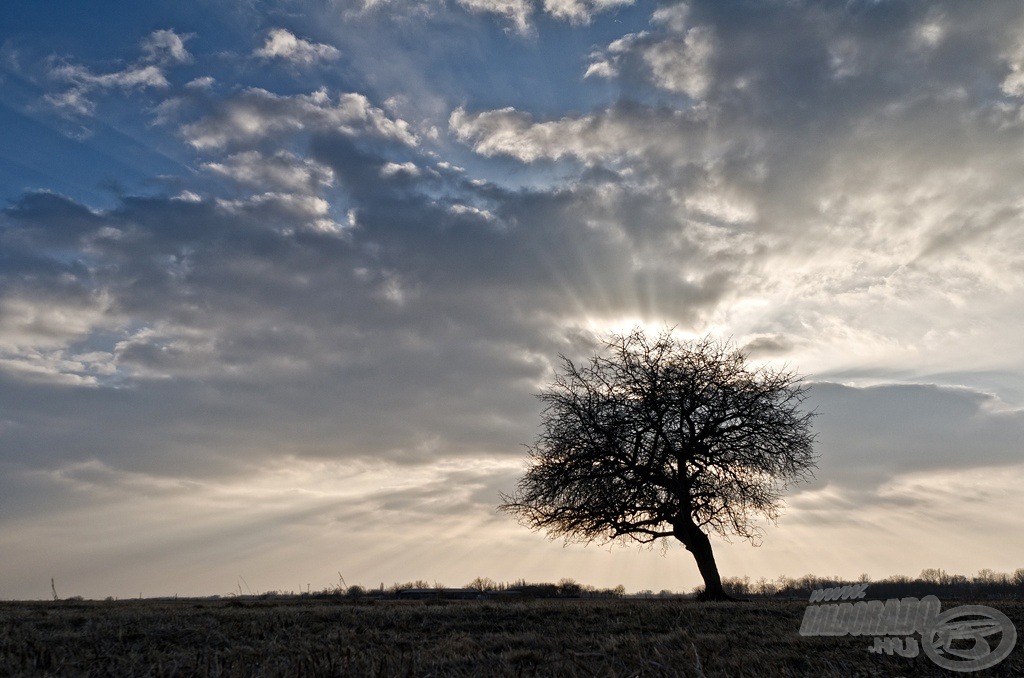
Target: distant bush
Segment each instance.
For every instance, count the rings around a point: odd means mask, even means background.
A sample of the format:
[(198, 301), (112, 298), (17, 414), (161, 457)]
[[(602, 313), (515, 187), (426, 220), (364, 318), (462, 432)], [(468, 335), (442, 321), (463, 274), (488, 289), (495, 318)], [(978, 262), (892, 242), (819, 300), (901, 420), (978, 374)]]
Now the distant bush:
[(364, 597), (367, 592), (362, 586), (354, 585), (347, 588), (344, 594), (346, 597), (355, 599)]

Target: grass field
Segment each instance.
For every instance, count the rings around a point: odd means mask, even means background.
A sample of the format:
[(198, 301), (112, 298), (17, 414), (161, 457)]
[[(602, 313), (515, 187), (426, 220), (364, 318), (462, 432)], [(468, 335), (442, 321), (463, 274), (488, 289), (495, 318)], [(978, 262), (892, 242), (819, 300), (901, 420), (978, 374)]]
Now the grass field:
[[(967, 675), (939, 669), (924, 653), (913, 659), (868, 653), (871, 637), (801, 637), (798, 632), (806, 603), (801, 601), (757, 601), (742, 603), (705, 603), (685, 600), (400, 601), (293, 598), (272, 600), (241, 600), (0, 602), (0, 676), (709, 676), (1024, 676), (1024, 639), (998, 666)], [(997, 601), (988, 603), (1008, 616), (1024, 632), (1024, 601)], [(942, 609), (962, 604), (945, 602)]]

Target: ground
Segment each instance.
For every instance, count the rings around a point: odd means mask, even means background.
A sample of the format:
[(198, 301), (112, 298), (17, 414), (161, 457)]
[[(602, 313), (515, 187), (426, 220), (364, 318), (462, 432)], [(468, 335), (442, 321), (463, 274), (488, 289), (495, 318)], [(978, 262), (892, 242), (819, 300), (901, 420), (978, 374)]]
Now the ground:
[[(843, 676), (1024, 676), (1024, 640), (997, 667), (969, 674), (954, 674), (939, 668), (923, 653), (914, 659), (870, 653), (871, 637), (803, 637), (798, 634), (806, 601), (762, 601), (722, 603), (671, 600), (401, 601), (286, 598), (267, 599), (0, 602), (0, 676), (702, 676)], [(1024, 601), (980, 601), (1003, 612), (1024, 633)], [(943, 610), (963, 603), (943, 602)]]

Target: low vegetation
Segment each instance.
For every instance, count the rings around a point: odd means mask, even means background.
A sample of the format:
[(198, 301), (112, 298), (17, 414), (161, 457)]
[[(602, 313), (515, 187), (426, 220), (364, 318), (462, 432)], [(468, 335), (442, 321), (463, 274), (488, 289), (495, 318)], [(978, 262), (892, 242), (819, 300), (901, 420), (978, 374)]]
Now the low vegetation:
[[(54, 601), (0, 602), (0, 676), (695, 676), (950, 676), (924, 655), (912, 658), (868, 652), (871, 637), (803, 637), (798, 634), (811, 591), (857, 583), (837, 578), (812, 576), (751, 582), (747, 577), (722, 580), (728, 592), (748, 602), (706, 602), (668, 591), (625, 594), (623, 587), (600, 589), (565, 578), (558, 583), (498, 582), (481, 577), (456, 590), (425, 580), (372, 588), (346, 585), (339, 574), (339, 585), (319, 592), (242, 594), (196, 599), (147, 599), (88, 601), (76, 596), (61, 601), (52, 582)], [(873, 599), (937, 594), (945, 609), (976, 601), (1000, 610), (1024, 633), (1024, 568), (1009, 575), (985, 570), (970, 578), (931, 568), (915, 578), (896, 576), (874, 581), (861, 577)], [(973, 676), (1024, 676), (1024, 645), (1022, 641), (1007, 659)], [(438, 594), (408, 599), (409, 591)]]
[[(0, 602), (0, 676), (724, 676), (949, 676), (923, 655), (911, 659), (867, 652), (871, 639), (862, 637), (801, 637), (798, 633), (807, 600), (754, 600), (750, 602), (704, 602), (680, 599), (592, 598), (440, 600), (403, 601), (383, 598), (307, 595), (287, 597), (158, 600)], [(973, 676), (1024, 676), (1024, 655), (1019, 647), (999, 665)], [(1024, 629), (1024, 603), (1013, 599), (991, 603)]]

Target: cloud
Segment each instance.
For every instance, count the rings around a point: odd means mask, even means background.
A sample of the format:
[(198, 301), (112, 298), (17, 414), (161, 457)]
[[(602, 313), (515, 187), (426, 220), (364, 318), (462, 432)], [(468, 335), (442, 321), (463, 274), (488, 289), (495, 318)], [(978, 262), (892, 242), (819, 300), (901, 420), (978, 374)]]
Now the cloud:
[(330, 168), (309, 159), (300, 158), (290, 152), (281, 150), (271, 155), (266, 155), (258, 151), (252, 150), (230, 155), (221, 162), (204, 162), (202, 167), (212, 173), (228, 177), (240, 184), (253, 187), (293, 192), (315, 192), (334, 183), (334, 174)]
[(74, 351), (71, 347), (95, 331), (116, 328), (120, 320), (112, 310), (110, 296), (101, 291), (65, 289), (52, 291), (48, 294), (38, 291), (33, 294), (10, 292), (0, 298), (0, 372), (9, 372), (27, 381), (72, 385), (92, 386), (114, 373), (116, 369), (112, 355), (101, 352), (88, 352), (86, 348)]
[[(466, 274), (480, 276), (473, 259), (494, 243), (495, 234), (466, 244), (457, 231), (446, 237), (456, 268), (435, 281), (428, 261), (407, 261), (397, 248), (402, 236), (379, 231), (382, 205), (367, 203), (361, 208), (367, 231), (354, 242), (336, 237), (328, 202), (315, 196), (269, 192), (234, 200), (133, 199), (113, 210), (93, 212), (58, 203), (70, 228), (56, 240), (53, 201), (31, 200), (9, 214), (5, 236), (38, 258), (22, 260), (21, 269), (7, 269), (3, 338), (7, 358), (26, 367), (44, 360), (53, 377), (89, 375), (109, 388), (125, 383), (144, 390), (167, 388), (164, 404), (186, 395), (201, 382), (220, 381), (231, 392), (240, 384), (277, 383), (285, 392), (305, 381), (311, 388), (305, 391), (330, 429), (343, 422), (351, 429), (345, 447), (350, 454), (393, 455), (424, 463), (433, 453), (416, 451), (424, 430), (443, 431), (432, 424), (425, 429), (413, 420), (445, 419), (444, 408), (425, 394), (456, 394), (475, 380), (473, 372), (508, 365), (510, 385), (522, 379), (522, 360), (516, 353), (489, 349), (502, 332), (449, 336), (444, 328), (429, 329), (430, 319), (442, 313), (461, 324), (496, 301), (492, 296), (450, 302), (443, 291), (446, 286), (458, 287)], [(425, 199), (408, 214), (423, 213), (413, 224), (433, 238), (442, 233), (430, 218), (444, 214), (448, 227), (473, 223), (438, 207), (431, 210)], [(399, 426), (372, 414), (390, 406), (422, 411)], [(444, 451), (472, 450), (484, 437), (456, 442), (463, 433), (444, 434)], [(484, 407), (502, 415), (484, 429), (502, 428), (508, 398), (522, 386), (491, 396), (506, 404)], [(152, 403), (137, 400), (139, 418), (162, 426)], [(70, 247), (88, 255), (90, 271), (59, 255)], [(406, 301), (416, 296), (419, 305), (397, 315), (380, 300)], [(64, 441), (52, 448), (73, 456), (84, 447)], [(339, 399), (330, 391), (346, 382), (354, 397)], [(61, 285), (76, 295), (60, 306), (55, 301)], [(34, 278), (35, 302), (21, 290)], [(89, 355), (90, 365), (70, 364), (71, 357)], [(235, 412), (241, 427), (251, 426), (243, 409)], [(426, 357), (448, 366), (441, 371), (422, 362)], [(328, 438), (318, 443), (303, 435), (310, 450), (317, 450)], [(55, 259), (39, 258), (53, 242)], [(123, 446), (112, 443), (108, 453), (116, 458)], [(453, 408), (469, 425), (474, 416)], [(56, 290), (46, 298), (40, 295), (48, 284)], [(31, 399), (25, 399), (22, 416), (32, 409)], [(491, 316), (505, 312), (499, 306), (486, 311)], [(453, 315), (450, 303), (467, 308)], [(88, 307), (75, 299), (98, 299)], [(99, 445), (87, 447), (106, 459)], [(363, 421), (365, 436), (352, 427)], [(3, 369), (10, 379), (19, 380), (11, 369)], [(133, 443), (126, 440), (123, 452), (129, 454)], [(375, 316), (383, 326), (371, 330)], [(472, 362), (482, 351), (490, 356)], [(166, 381), (167, 387), (145, 385)]]
[(145, 87), (166, 88), (169, 84), (159, 67), (151, 65), (129, 67), (124, 70), (107, 74), (95, 75), (82, 66), (72, 65), (62, 65), (51, 70), (51, 78), (72, 83), (79, 89), (98, 88), (118, 88), (126, 90)]
[[(962, 15), (959, 7), (944, 5), (941, 13), (900, 11), (885, 3), (855, 16), (838, 9), (813, 13), (798, 5), (774, 6), (756, 21), (741, 19), (712, 3), (692, 3), (687, 9), (659, 10), (649, 30), (614, 41), (593, 58), (589, 72), (606, 76), (647, 103), (616, 103), (586, 112), (545, 118), (511, 106), (479, 111), (456, 108), (450, 116), (449, 132), (483, 158), (508, 158), (528, 165), (551, 161), (583, 165), (575, 178), (583, 183), (611, 170), (620, 195), (659, 194), (659, 216), (647, 223), (672, 223), (704, 252), (744, 251), (744, 264), (730, 264), (730, 295), (707, 322), (749, 336), (784, 335), (793, 342), (794, 355), (813, 369), (838, 369), (867, 361), (881, 368), (910, 363), (925, 371), (938, 369), (932, 360), (957, 344), (956, 354), (976, 368), (989, 364), (992, 343), (999, 345), (1019, 304), (1004, 293), (1021, 288), (1018, 228), (1021, 201), (1007, 178), (1023, 168), (1005, 143), (1017, 123), (1004, 118), (1007, 105), (998, 88), (1012, 68), (1019, 14), (994, 5), (983, 23)], [(686, 68), (687, 39), (700, 44), (707, 37), (709, 46), (692, 72)], [(765, 38), (765, 25), (787, 31), (785, 42)], [(973, 84), (981, 79), (993, 85), (984, 95)], [(923, 42), (907, 38), (917, 34), (935, 37)], [(873, 309), (854, 318), (855, 308)], [(989, 339), (979, 340), (982, 324)]]
[(74, 298), (62, 299), (51, 297), (32, 298), (25, 296), (11, 296), (0, 300), (1, 317), (0, 326), (0, 347), (8, 351), (26, 347), (42, 349), (65, 345), (71, 340), (87, 335), (109, 308), (111, 301), (98, 294), (91, 298)]
[[(634, 4), (635, 0), (542, 0), (457, 0), (457, 6), (474, 13), (489, 14), (501, 17), (510, 23), (516, 32), (521, 35), (529, 34), (534, 28), (533, 17), (538, 10), (560, 20), (567, 21), (574, 25), (588, 25), (598, 14)], [(363, 0), (363, 11), (377, 11), (400, 12), (406, 15), (423, 17), (442, 11), (445, 3), (439, 1), (429, 2), (406, 2), (402, 0)]]
[(670, 91), (685, 93), (693, 99), (700, 99), (708, 89), (710, 82), (708, 67), (715, 48), (715, 43), (712, 33), (707, 29), (700, 26), (688, 30), (677, 42), (660, 42), (645, 51), (643, 57), (651, 69), (653, 82), (658, 86)]
[(119, 71), (98, 74), (81, 65), (59, 61), (49, 68), (48, 74), (51, 79), (70, 84), (69, 90), (45, 95), (44, 100), (60, 110), (77, 115), (92, 115), (95, 110), (95, 103), (90, 97), (94, 92), (110, 89), (117, 89), (125, 92), (144, 88), (165, 89), (171, 86), (164, 73), (167, 65), (188, 63), (192, 57), (183, 45), (189, 36), (180, 36), (172, 30), (161, 29), (153, 32), (141, 42), (145, 57)]
[(258, 212), (262, 218), (272, 223), (277, 222), (287, 231), (300, 225), (304, 225), (326, 233), (339, 233), (343, 227), (330, 219), (330, 204), (325, 200), (314, 195), (267, 192), (242, 200), (217, 200), (218, 208), (234, 214), (254, 215)]
[(1024, 97), (1024, 40), (1019, 42), (1004, 55), (1005, 62), (1009, 69), (1009, 72), (1003, 80), (1000, 86), (1003, 92), (1009, 96), (1014, 97)]
[(391, 118), (381, 109), (373, 106), (365, 95), (354, 93), (339, 94), (335, 101), (324, 87), (308, 95), (278, 95), (260, 88), (250, 88), (216, 105), (215, 109), (205, 117), (182, 127), (182, 133), (192, 146), (201, 150), (252, 145), (268, 137), (303, 132), (339, 132), (356, 135), (366, 134), (412, 146), (419, 142), (406, 121)]
[[(495, 513), (498, 491), (509, 491), (522, 471), (521, 459), (442, 459), (432, 465), (408, 466), (388, 461), (312, 458), (285, 453), (259, 464), (254, 457), (228, 474), (194, 473), (189, 466), (159, 473), (112, 460), (89, 459), (63, 463), (44, 469), (5, 465), (0, 480), (4, 549), (13, 555), (6, 572), (12, 586), (46, 596), (51, 575), (78, 594), (99, 597), (107, 595), (168, 595), (193, 591), (226, 593), (237, 582), (239, 561), (247, 563), (243, 575), (255, 591), (277, 588), (296, 576), (294, 550), (326, 535), (319, 557), (300, 573), (316, 587), (334, 583), (340, 568), (348, 582), (374, 585), (424, 576), (455, 586), (478, 576), (480, 568), (502, 580), (519, 575), (548, 579), (590, 567), (594, 584), (625, 583), (631, 591), (653, 586), (677, 589), (698, 583), (695, 570), (680, 576), (679, 567), (692, 567), (685, 552), (673, 548), (665, 558), (628, 549), (563, 548)], [(715, 543), (723, 571), (768, 577), (809, 572), (855, 576), (864, 570), (877, 577), (895, 573), (913, 574), (933, 564), (970, 574), (982, 564), (1002, 571), (1017, 566), (1005, 549), (1005, 536), (1014, 530), (1022, 471), (1019, 464), (940, 468), (928, 467), (902, 472), (873, 487), (823, 484), (791, 493), (778, 529), (769, 529), (761, 549)], [(56, 528), (66, 538), (61, 565), (37, 582), (42, 547)], [(948, 552), (948, 539), (971, 538), (980, 559)], [(378, 534), (396, 523), (413, 527), (384, 547)], [(845, 536), (831, 549), (819, 548), (822, 531)], [(934, 392), (924, 388), (903, 394), (926, 405)], [(912, 435), (891, 439), (894, 457)], [(849, 400), (869, 405), (872, 394), (864, 392)], [(194, 557), (206, 563), (199, 571), (186, 565)], [(971, 423), (957, 417), (946, 430)], [(981, 540), (983, 534), (1001, 534), (1000, 540)], [(436, 551), (457, 551), (450, 561)], [(179, 404), (173, 398), (165, 404), (175, 412)], [(420, 526), (435, 536), (424, 541)], [(101, 529), (115, 520), (119, 530)], [(422, 450), (439, 444), (425, 439)], [(202, 404), (217, 408), (215, 399)], [(93, 567), (76, 566), (83, 559)]]
[[(772, 579), (779, 574), (826, 573), (854, 579), (864, 572), (877, 579), (896, 574), (915, 576), (923, 569), (939, 566), (948, 571), (970, 576), (985, 566), (1003, 572), (1012, 572), (1018, 567), (1004, 543), (1006, 535), (1015, 533), (1016, 517), (1024, 507), (1015, 488), (1024, 478), (1024, 468), (1018, 464), (1003, 466), (982, 466), (951, 471), (923, 471), (900, 474), (872, 493), (854, 493), (845, 488), (825, 488), (792, 494), (787, 500), (788, 507), (775, 529), (768, 524), (763, 546), (753, 551), (743, 545), (715, 544), (719, 568)], [(972, 549), (951, 552), (947, 545), (952, 538), (972, 543)], [(824, 533), (843, 536), (826, 549), (819, 548)]]
[(453, 204), (448, 208), (450, 213), (461, 216), (462, 215), (474, 215), (488, 221), (495, 219), (494, 215), (490, 211), (471, 206), (460, 204)]
[(414, 177), (420, 174), (419, 168), (414, 163), (410, 162), (400, 163), (388, 162), (381, 168), (380, 172), (382, 177), (391, 177), (399, 174), (403, 174)]
[(153, 65), (131, 66), (121, 71), (97, 75), (82, 66), (65, 64), (53, 68), (49, 74), (54, 80), (70, 83), (72, 87), (62, 92), (44, 95), (44, 100), (60, 110), (79, 115), (91, 115), (95, 110), (95, 103), (89, 96), (96, 90), (115, 88), (125, 91), (144, 88), (166, 89), (169, 85), (161, 68)]
[(518, 31), (525, 32), (530, 26), (530, 16), (533, 11), (533, 3), (529, 0), (458, 0), (459, 5), (473, 11), (497, 14), (505, 17), (513, 24)]
[[(109, 557), (161, 568), (182, 548), (228, 572), (240, 553), (265, 553), (265, 536), (331, 534), (361, 553), (366, 573), (401, 558), (372, 540), (393, 521), (422, 521), (449, 537), (394, 571), (413, 571), (486, 525), (515, 547), (484, 564), (595, 563), (499, 520), (491, 512), (498, 489), (510, 490), (538, 417), (536, 394), (549, 380), (556, 355), (587, 358), (607, 330), (674, 325), (684, 334), (732, 336), (757, 362), (788, 363), (811, 375), (822, 459), (818, 482), (792, 495), (789, 529), (773, 533), (754, 568), (792, 573), (793, 562), (839, 563), (852, 551), (820, 553), (820, 526), (872, 545), (895, 523), (938, 525), (929, 515), (962, 492), (971, 519), (1015, 505), (1003, 494), (985, 494), (982, 470), (1017, 478), (1024, 388), (1019, 319), (1024, 313), (1019, 87), (1021, 9), (1011, 3), (863, 4), (771, 3), (740, 13), (726, 2), (655, 7), (644, 30), (624, 11), (629, 33), (615, 38), (616, 22), (582, 26), (612, 3), (479, 3), (470, 8), (526, 32), (542, 10), (574, 23), (552, 32), (589, 31), (557, 45), (572, 78), (539, 90), (495, 86), (496, 72), (515, 85), (541, 75), (518, 70), (516, 58), (549, 50), (547, 21), (529, 40), (480, 27), (459, 5), (430, 5), (413, 22), (396, 2), (394, 61), (381, 62), (380, 33), (343, 27), (332, 38), (352, 69), (293, 69), (288, 83), (204, 34), (212, 51), (188, 55), (186, 36), (158, 31), (145, 40), (137, 61), (101, 67), (70, 60), (48, 62), (67, 110), (96, 111), (102, 92), (166, 96), (154, 110), (179, 133), (123, 122), (163, 156), (152, 184), (98, 196), (84, 189), (25, 192), (0, 213), (0, 499), (5, 553), (18, 553), (23, 582), (50, 556), (32, 541), (56, 521), (81, 534), (79, 558)], [(479, 38), (480, 58), (446, 80), (432, 68)], [(302, 60), (307, 40), (275, 42), (269, 34), (266, 58)], [(120, 538), (95, 527), (131, 514), (131, 534)], [(643, 588), (637, 562), (600, 552)], [(678, 563), (670, 563), (659, 581), (676, 589)], [(191, 58), (196, 64), (178, 86), (171, 73)], [(105, 151), (128, 154), (113, 135)], [(952, 526), (947, 539), (976, 538)], [(285, 550), (275, 576), (287, 575)]]
[(568, 152), (553, 141), (560, 137), (559, 131), (577, 131), (586, 126), (587, 120), (577, 121), (565, 120), (535, 126), (528, 114), (519, 112), (511, 107), (469, 115), (462, 107), (452, 112), (449, 122), (450, 129), (460, 141), (471, 143), (475, 152), (487, 156), (499, 154), (508, 155), (525, 162), (532, 162), (543, 157), (559, 159)]
[(791, 351), (794, 347), (793, 343), (790, 339), (783, 335), (762, 335), (749, 339), (740, 349), (749, 357), (756, 359), (762, 356), (784, 355)]
[[(404, 570), (415, 562), (433, 561), (439, 553), (434, 540), (424, 540), (418, 530), (398, 534), (382, 549), (379, 538), (382, 516), (388, 524), (427, 525), (441, 533), (460, 535), (462, 546), (486, 553), (495, 547), (487, 545), (497, 530), (515, 539), (520, 530), (493, 514), (499, 487), (508, 482), (519, 464), (467, 460), (440, 464), (435, 468), (410, 469), (383, 463), (356, 464), (286, 458), (267, 467), (253, 467), (235, 479), (156, 476), (91, 460), (46, 472), (6, 468), (19, 483), (0, 498), (4, 525), (2, 546), (19, 556), (6, 571), (9, 581), (19, 589), (34, 590), (41, 541), (48, 521), (58, 517), (67, 559), (46, 576), (46, 592), (52, 575), (60, 592), (98, 598), (138, 596), (140, 586), (145, 597), (202, 591), (227, 595), (239, 580), (238, 563), (258, 555), (259, 566), (243, 566), (243, 577), (255, 593), (282, 586), (279, 580), (286, 572), (311, 582), (314, 590), (337, 584), (340, 568), (349, 584), (376, 585), (381, 577), (388, 584), (409, 579)], [(332, 551), (320, 555), (330, 568), (313, 565), (295, 570), (294, 548), (325, 535)], [(452, 562), (413, 576), (444, 577), (451, 586), (471, 581), (479, 564)], [(49, 498), (29, 513), (11, 511), (31, 496)], [(102, 564), (88, 573), (72, 564), (81, 557)], [(127, 564), (135, 575), (110, 574)], [(116, 532), (96, 528), (114, 522), (121, 526)], [(186, 560), (202, 557), (203, 567), (189, 566)]]
[(192, 35), (178, 35), (175, 31), (167, 29), (153, 31), (142, 43), (142, 47), (148, 61), (160, 63), (188, 63), (192, 62), (192, 56), (185, 47), (185, 43)]
[(655, 86), (670, 92), (683, 93), (695, 100), (701, 99), (707, 92), (713, 80), (713, 62), (716, 50), (716, 40), (712, 29), (706, 26), (683, 27), (680, 15), (660, 15), (656, 12), (653, 21), (666, 24), (670, 30), (629, 34), (613, 42), (604, 50), (591, 54), (592, 62), (584, 73), (584, 78), (592, 76), (615, 78), (625, 73), (636, 72)]
[(198, 90), (208, 90), (215, 84), (216, 80), (211, 76), (204, 76), (194, 79), (185, 84), (186, 88)]
[[(475, 152), (485, 156), (505, 155), (527, 163), (543, 160), (577, 159), (591, 164), (616, 162), (629, 157), (640, 161), (657, 156), (675, 156), (693, 145), (694, 140), (688, 129), (704, 125), (699, 115), (636, 106), (628, 103), (620, 103), (602, 111), (580, 116), (569, 116), (556, 120), (535, 122), (529, 114), (511, 107), (473, 113), (457, 107), (450, 116), (449, 127), (457, 139), (472, 146)], [(682, 162), (687, 156), (678, 156)]]
[(1016, 464), (1020, 461), (1018, 440), (1024, 431), (1024, 410), (1003, 402), (995, 395), (969, 388), (919, 384), (883, 385), (858, 388), (831, 383), (812, 383), (809, 405), (820, 412), (814, 423), (819, 439), (819, 447), (827, 452), (821, 459), (820, 483), (864, 491), (883, 485), (892, 477), (905, 474)]
[(310, 65), (320, 61), (327, 61), (337, 59), (340, 55), (340, 51), (332, 46), (319, 43), (314, 43), (298, 38), (286, 29), (277, 28), (270, 30), (265, 42), (264, 46), (254, 51), (254, 55), (266, 59), (280, 58), (295, 64)]
[[(2, 282), (12, 309), (32, 308), (23, 290), (74, 285), (75, 295), (104, 302), (73, 323), (10, 312), (10, 336), (21, 336), (7, 357), (21, 367), (44, 364), (53, 381), (87, 378), (104, 393), (98, 398), (66, 391), (42, 391), (9, 363), (0, 365), (14, 420), (25, 421), (43, 400), (79, 413), (45, 436), (22, 429), (6, 449), (35, 449), (41, 465), (94, 458), (107, 465), (164, 474), (181, 463), (224, 473), (270, 458), (286, 448), (303, 457), (375, 458), (413, 465), (429, 464), (444, 455), (517, 454), (529, 431), (533, 398), (553, 355), (566, 348), (563, 332), (574, 332), (583, 318), (622, 317), (638, 305), (682, 319), (713, 303), (728, 289), (728, 276), (697, 265), (701, 250), (642, 229), (622, 228), (626, 215), (658, 215), (657, 199), (647, 195), (629, 197), (613, 184), (523, 193), (471, 182), (459, 172), (427, 172), (428, 163), (387, 159), (396, 148), (370, 128), (357, 141), (348, 130), (318, 133), (305, 158), (289, 151), (240, 151), (205, 167), (257, 191), (240, 197), (126, 197), (110, 209), (92, 209), (54, 194), (29, 195), (3, 216), (7, 253), (21, 263)], [(282, 407), (299, 410), (284, 428), (270, 414)], [(146, 440), (160, 440), (161, 455), (137, 455)], [(147, 423), (129, 431), (119, 430), (111, 416)], [(220, 404), (194, 420), (196, 398)], [(171, 435), (184, 417), (192, 421), (189, 436)], [(65, 329), (49, 339), (39, 332), (53, 324)], [(38, 301), (39, 308), (59, 309), (52, 296)], [(354, 214), (341, 225), (333, 213), (349, 210)], [(220, 449), (216, 460), (203, 460), (204, 450)], [(382, 412), (402, 412), (398, 420)]]
[(573, 24), (585, 24), (590, 23), (596, 14), (633, 4), (634, 0), (543, 0), (543, 10), (556, 18), (567, 20)]

